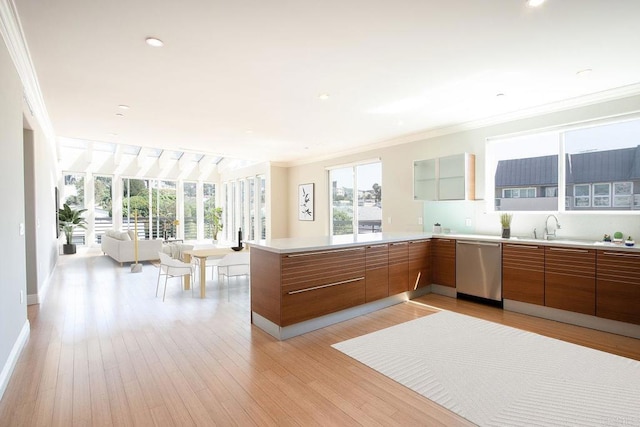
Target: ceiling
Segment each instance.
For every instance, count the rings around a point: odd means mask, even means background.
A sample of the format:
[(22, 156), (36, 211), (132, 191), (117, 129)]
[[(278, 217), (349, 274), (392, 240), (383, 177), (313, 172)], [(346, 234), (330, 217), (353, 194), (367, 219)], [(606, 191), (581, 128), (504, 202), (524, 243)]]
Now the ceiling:
[[(538, 8), (529, 8), (523, 0), (423, 0), (227, 1), (214, 0), (156, 1), (19, 0), (15, 2), (47, 108), (56, 136), (174, 150), (189, 150), (228, 157), (289, 162), (325, 157), (413, 138), (434, 130), (511, 114), (557, 109), (559, 101), (581, 102), (586, 94), (592, 99), (640, 93), (640, 32), (637, 28), (640, 6), (638, 0), (549, 0)], [(144, 43), (150, 35), (164, 40), (164, 47), (153, 48)], [(577, 75), (582, 69), (592, 69), (591, 73)]]

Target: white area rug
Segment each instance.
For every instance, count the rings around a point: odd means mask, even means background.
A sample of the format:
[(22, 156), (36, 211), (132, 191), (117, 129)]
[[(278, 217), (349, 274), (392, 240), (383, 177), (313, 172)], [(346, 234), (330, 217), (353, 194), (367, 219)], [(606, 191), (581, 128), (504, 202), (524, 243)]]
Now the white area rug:
[(640, 362), (494, 323), (447, 311), (443, 311), (422, 318), (336, 344), (333, 347), (480, 426), (640, 426)]

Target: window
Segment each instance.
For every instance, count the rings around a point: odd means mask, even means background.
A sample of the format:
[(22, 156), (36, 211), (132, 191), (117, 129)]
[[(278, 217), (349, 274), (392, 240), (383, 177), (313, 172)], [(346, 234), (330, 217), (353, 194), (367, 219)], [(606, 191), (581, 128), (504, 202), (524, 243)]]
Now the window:
[(633, 192), (633, 182), (618, 182), (614, 183), (613, 206), (616, 207), (630, 208), (632, 204)]
[(184, 239), (197, 239), (197, 224), (198, 220), (197, 211), (197, 184), (194, 182), (183, 182), (183, 219)]
[(503, 198), (536, 198), (536, 188), (511, 188), (509, 189), (503, 189)]
[(640, 163), (634, 159), (640, 158), (640, 120), (635, 119), (621, 122), (594, 125), (577, 129), (557, 131), (491, 141), (487, 145), (488, 173), (494, 175), (487, 179), (488, 185), (487, 192), (493, 196), (495, 210), (527, 210), (531, 211), (550, 210), (577, 210), (581, 211), (614, 210), (640, 209)]
[(573, 187), (574, 193), (574, 207), (589, 207), (591, 203), (591, 193), (590, 191), (591, 187), (587, 183), (582, 185), (576, 185)]
[(95, 216), (95, 222), (94, 226), (96, 243), (100, 243), (102, 236), (106, 230), (113, 228), (112, 207), (112, 177), (108, 176), (94, 176), (94, 196), (95, 204), (94, 208)]
[(150, 212), (149, 205), (150, 201), (149, 184), (149, 180), (123, 178), (123, 205), (122, 209), (123, 221), (123, 228), (133, 230), (135, 226), (135, 216), (137, 212), (137, 221), (138, 237), (141, 239), (148, 239), (150, 230)]
[(205, 239), (213, 239), (213, 213), (216, 207), (215, 194), (215, 185), (211, 183), (203, 183), (203, 203), (204, 207), (203, 211), (204, 219), (204, 235)]
[(493, 191), (494, 209), (502, 211), (532, 211), (557, 210), (558, 198), (557, 190), (558, 186), (558, 164), (559, 138), (558, 134), (548, 133), (544, 134), (531, 135), (490, 142), (487, 146), (487, 157), (490, 163), (489, 169), (494, 175), (486, 181), (494, 183), (493, 188), (486, 190), (489, 192)]
[(593, 184), (593, 207), (607, 207), (611, 206), (611, 185), (607, 183), (601, 183), (597, 184)]
[[(67, 173), (63, 175), (64, 185), (62, 193), (62, 204), (68, 204), (73, 209), (81, 209), (85, 208), (85, 173)], [(72, 241), (73, 244), (85, 245), (86, 231), (80, 227), (76, 227), (73, 232)], [(86, 211), (84, 216), (86, 220)]]
[(331, 230), (333, 235), (374, 233), (382, 231), (382, 183), (381, 162), (370, 163), (332, 169), (329, 171), (330, 189)]

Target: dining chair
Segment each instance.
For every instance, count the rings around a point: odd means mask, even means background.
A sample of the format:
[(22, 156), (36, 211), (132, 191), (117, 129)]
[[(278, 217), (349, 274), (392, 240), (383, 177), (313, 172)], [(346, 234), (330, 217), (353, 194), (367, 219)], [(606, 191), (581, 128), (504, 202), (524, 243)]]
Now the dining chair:
[(226, 276), (228, 300), (229, 300), (229, 278), (233, 276), (239, 276), (246, 275), (248, 278), (250, 274), (250, 252), (235, 252), (226, 255), (220, 259), (217, 266), (218, 270), (218, 275), (219, 281), (221, 276)]
[[(165, 300), (167, 281), (169, 277), (181, 277), (189, 275), (191, 279), (191, 283), (194, 283), (194, 270), (193, 265), (174, 258), (163, 252), (159, 252), (160, 264), (156, 290), (156, 297), (157, 297), (159, 288), (160, 278), (161, 276), (165, 276), (164, 290), (163, 295), (163, 301)], [(192, 288), (192, 296), (193, 294), (193, 285)]]

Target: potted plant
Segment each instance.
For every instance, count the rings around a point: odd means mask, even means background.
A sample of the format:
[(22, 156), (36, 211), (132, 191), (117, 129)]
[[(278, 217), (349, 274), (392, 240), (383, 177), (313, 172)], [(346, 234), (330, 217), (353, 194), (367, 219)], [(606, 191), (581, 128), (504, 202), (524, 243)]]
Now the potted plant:
[(510, 238), (510, 226), (513, 215), (508, 213), (504, 213), (500, 215), (500, 220), (502, 228), (502, 238)]
[(76, 245), (72, 243), (72, 239), (75, 228), (79, 228), (86, 229), (86, 221), (82, 215), (87, 209), (72, 209), (66, 202), (58, 211), (58, 225), (60, 230), (65, 234), (66, 244), (63, 244), (63, 254), (76, 254)]
[(210, 209), (207, 214), (207, 218), (211, 232), (212, 237), (214, 243), (216, 243), (218, 234), (223, 228), (222, 219), (222, 208), (220, 207)]

